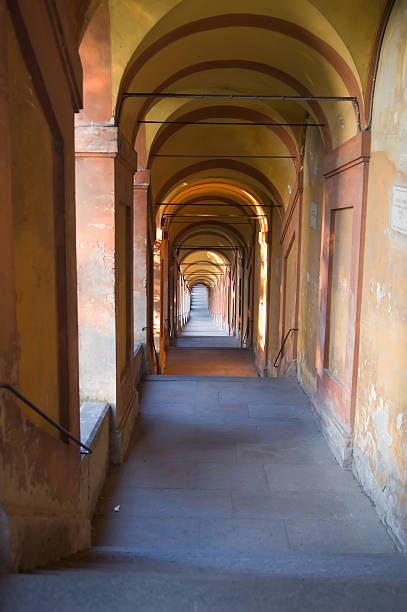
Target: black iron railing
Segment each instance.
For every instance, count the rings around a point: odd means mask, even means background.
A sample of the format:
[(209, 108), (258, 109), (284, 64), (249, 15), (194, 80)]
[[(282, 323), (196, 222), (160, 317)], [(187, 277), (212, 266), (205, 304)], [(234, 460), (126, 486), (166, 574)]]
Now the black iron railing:
[(142, 328), (142, 332), (143, 331), (147, 329), (150, 335), (151, 344), (153, 351), (156, 368), (157, 375), (161, 375), (161, 369), (159, 361), (159, 357), (156, 348), (154, 338), (153, 330), (151, 326), (146, 326)]
[(0, 388), (8, 391), (13, 394), (20, 400), (35, 412), (41, 416), (41, 417), (64, 435), (86, 451), (86, 452), (81, 451), (81, 454), (91, 454), (92, 450), (84, 444), (67, 430), (62, 426), (56, 422), (42, 411), (23, 395), (14, 387), (7, 383), (0, 383)]
[(242, 341), (242, 345), (247, 343), (249, 332), (250, 320), (248, 317), (247, 322), (246, 329), (243, 336)]
[(278, 367), (278, 363), (277, 363), (280, 356), (283, 352), (285, 344), (291, 332), (295, 331), (299, 331), (299, 329), (297, 328), (290, 328), (287, 333), (285, 337), (281, 347), (278, 353), (274, 363), (274, 367), (276, 368)]

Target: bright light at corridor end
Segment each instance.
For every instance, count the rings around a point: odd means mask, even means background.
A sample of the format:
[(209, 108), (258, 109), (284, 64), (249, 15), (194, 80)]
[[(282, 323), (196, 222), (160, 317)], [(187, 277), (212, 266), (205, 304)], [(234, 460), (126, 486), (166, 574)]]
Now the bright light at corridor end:
[(259, 218), (258, 220), (260, 225), (258, 239), (260, 251), (260, 277), (259, 296), (258, 319), (258, 346), (263, 351), (265, 350), (267, 318), (267, 285), (268, 263), (268, 246), (267, 242), (268, 224), (268, 220), (261, 206), (251, 194), (243, 190), (243, 193), (250, 199)]
[[(267, 288), (268, 266), (268, 236), (269, 228), (267, 215), (258, 200), (249, 192), (237, 185), (217, 180), (209, 179), (198, 184), (188, 185), (182, 182), (176, 193), (168, 196), (170, 201), (165, 206), (176, 206), (178, 203), (187, 201), (188, 197), (201, 195), (210, 189), (222, 193), (224, 192), (245, 199), (254, 210), (259, 224), (258, 239), (259, 249), (258, 254), (259, 258), (260, 270), (258, 304), (257, 339), (257, 344), (259, 349), (264, 352), (266, 344), (267, 316)], [(220, 254), (207, 250), (206, 257), (216, 265), (222, 265), (227, 261)], [(220, 276), (216, 279), (212, 280), (208, 284), (213, 290), (220, 281)]]

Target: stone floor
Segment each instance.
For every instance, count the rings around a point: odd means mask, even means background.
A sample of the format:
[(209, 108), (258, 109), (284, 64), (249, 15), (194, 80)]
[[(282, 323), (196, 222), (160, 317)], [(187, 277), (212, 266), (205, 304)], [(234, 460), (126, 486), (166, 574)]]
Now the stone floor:
[(307, 400), (297, 383), (290, 379), (161, 376), (147, 378), (144, 385), (140, 418), (127, 461), (120, 467), (111, 469), (95, 517), (94, 548), (31, 574), (0, 576), (0, 609), (5, 612), (55, 612), (107, 610), (114, 612), (359, 612), (405, 612), (407, 597), (407, 562), (398, 554), (372, 507), (350, 472), (343, 471), (337, 464), (318, 429)]
[(126, 463), (110, 470), (93, 521), (93, 548), (33, 574), (7, 576), (0, 584), (0, 609), (5, 612), (50, 611), (66, 612), (104, 610), (124, 612), (372, 612), (405, 612), (407, 597), (407, 562), (395, 549), (371, 504), (350, 472), (340, 469), (320, 432), (307, 398), (295, 380), (257, 378), (251, 353), (221, 343), (236, 340), (214, 332), (210, 337), (200, 335), (214, 325), (205, 309), (194, 309), (185, 333), (179, 339), (181, 347), (169, 350), (167, 376), (149, 376), (144, 381), (139, 417)]
[(127, 460), (123, 466), (111, 470), (97, 512), (95, 523), (95, 543), (99, 546), (128, 546), (165, 551), (175, 550), (262, 554), (300, 553), (315, 554), (398, 554), (369, 501), (350, 472), (339, 467), (320, 432), (310, 409), (308, 400), (297, 383), (291, 379), (148, 377), (144, 385), (140, 423)]
[(164, 375), (216, 376), (228, 376), (257, 377), (257, 372), (254, 363), (252, 351), (239, 348), (237, 336), (229, 336), (225, 330), (219, 328), (211, 317), (208, 308), (206, 291), (198, 288), (193, 291), (190, 318), (176, 340), (176, 348), (170, 347), (167, 352), (167, 361)]
[[(223, 348), (205, 347), (205, 340), (204, 344), (193, 348), (169, 348), (167, 352), (167, 362), (164, 375), (214, 376), (218, 375), (225, 376), (256, 377), (257, 371), (254, 364), (253, 354), (250, 350), (231, 348)], [(198, 338), (192, 339), (197, 343)]]
[(190, 316), (180, 335), (182, 338), (199, 337), (209, 339), (213, 337), (224, 337), (228, 338), (229, 334), (228, 330), (220, 328), (215, 322), (210, 315), (208, 304), (208, 294), (206, 288), (201, 285), (198, 285), (192, 288)]

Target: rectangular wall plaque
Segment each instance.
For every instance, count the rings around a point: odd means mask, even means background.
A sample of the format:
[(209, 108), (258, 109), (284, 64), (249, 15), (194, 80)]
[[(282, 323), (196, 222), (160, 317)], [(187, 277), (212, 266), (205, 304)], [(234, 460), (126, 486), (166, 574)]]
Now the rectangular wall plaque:
[(318, 204), (314, 202), (311, 202), (310, 213), (310, 227), (316, 230), (317, 226), (318, 206)]
[(391, 229), (407, 235), (407, 188), (393, 186), (392, 193), (391, 222)]

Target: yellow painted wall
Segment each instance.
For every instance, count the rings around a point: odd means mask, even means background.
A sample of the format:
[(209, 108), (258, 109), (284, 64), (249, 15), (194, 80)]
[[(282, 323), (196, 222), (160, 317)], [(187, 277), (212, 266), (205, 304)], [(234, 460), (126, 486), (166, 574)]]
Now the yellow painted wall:
[(252, 314), (253, 328), (253, 347), (257, 363), (259, 354), (258, 346), (259, 340), (259, 332), (258, 328), (259, 312), (260, 283), (260, 247), (257, 240), (253, 248), (255, 249), (254, 256), (254, 265), (252, 270), (253, 296), (253, 310)]
[(407, 547), (407, 401), (406, 396), (407, 366), (407, 236), (391, 228), (392, 186), (407, 187), (407, 47), (407, 2), (396, 2), (385, 37), (378, 74), (372, 130), (372, 153), (370, 165), (364, 268), (358, 386), (355, 429), (354, 470), (374, 502), (379, 514), (403, 546)]
[(129, 342), (131, 335), (131, 327), (132, 322), (128, 305), (128, 297), (131, 290), (131, 280), (129, 276), (129, 262), (128, 258), (131, 258), (131, 243), (129, 239), (129, 232), (132, 231), (131, 224), (131, 209), (121, 202), (117, 206), (116, 217), (117, 215), (116, 230), (118, 235), (115, 258), (117, 293), (117, 297), (116, 312), (120, 313), (117, 317), (117, 348), (118, 372), (121, 377), (124, 375), (129, 364), (130, 354)]
[[(294, 301), (296, 290), (296, 276), (295, 272), (296, 266), (296, 247), (294, 240), (287, 255), (285, 266), (286, 264), (285, 289), (285, 301), (284, 324), (284, 338), (290, 328), (294, 327), (295, 305)], [(286, 341), (290, 342), (291, 340)]]
[[(54, 225), (54, 193), (52, 136), (42, 108), (34, 90), (33, 83), (23, 60), (13, 27), (9, 21), (8, 34), (10, 114), (11, 120), (13, 213), (14, 217), (14, 266), (20, 355), (19, 362), (19, 390), (55, 420), (59, 420), (57, 321)], [(30, 409), (22, 407), (23, 413), (29, 418), (55, 435), (60, 435)]]
[(275, 375), (277, 371), (273, 366), (276, 357), (279, 350), (279, 328), (280, 306), (281, 261), (281, 248), (280, 243), (281, 221), (278, 210), (274, 208), (273, 218), (271, 226), (272, 235), (270, 268), (269, 279), (269, 328), (268, 342), (269, 350), (269, 375)]
[[(319, 330), (319, 286), (320, 264), (321, 234), (324, 194), (324, 179), (322, 175), (322, 166), (324, 154), (324, 147), (319, 131), (315, 129), (308, 129), (306, 137), (304, 164), (301, 249), (300, 268), (300, 275), (298, 335), (298, 351), (297, 355), (299, 376), (306, 387), (312, 391), (316, 390), (316, 349)], [(311, 206), (316, 204), (316, 219), (311, 219)]]
[(345, 208), (332, 211), (331, 226), (331, 235), (332, 253), (331, 274), (329, 302), (330, 306), (328, 315), (329, 337), (327, 352), (327, 361), (325, 365), (334, 377), (341, 382), (344, 380), (348, 318), (349, 287), (351, 260), (353, 208)]

